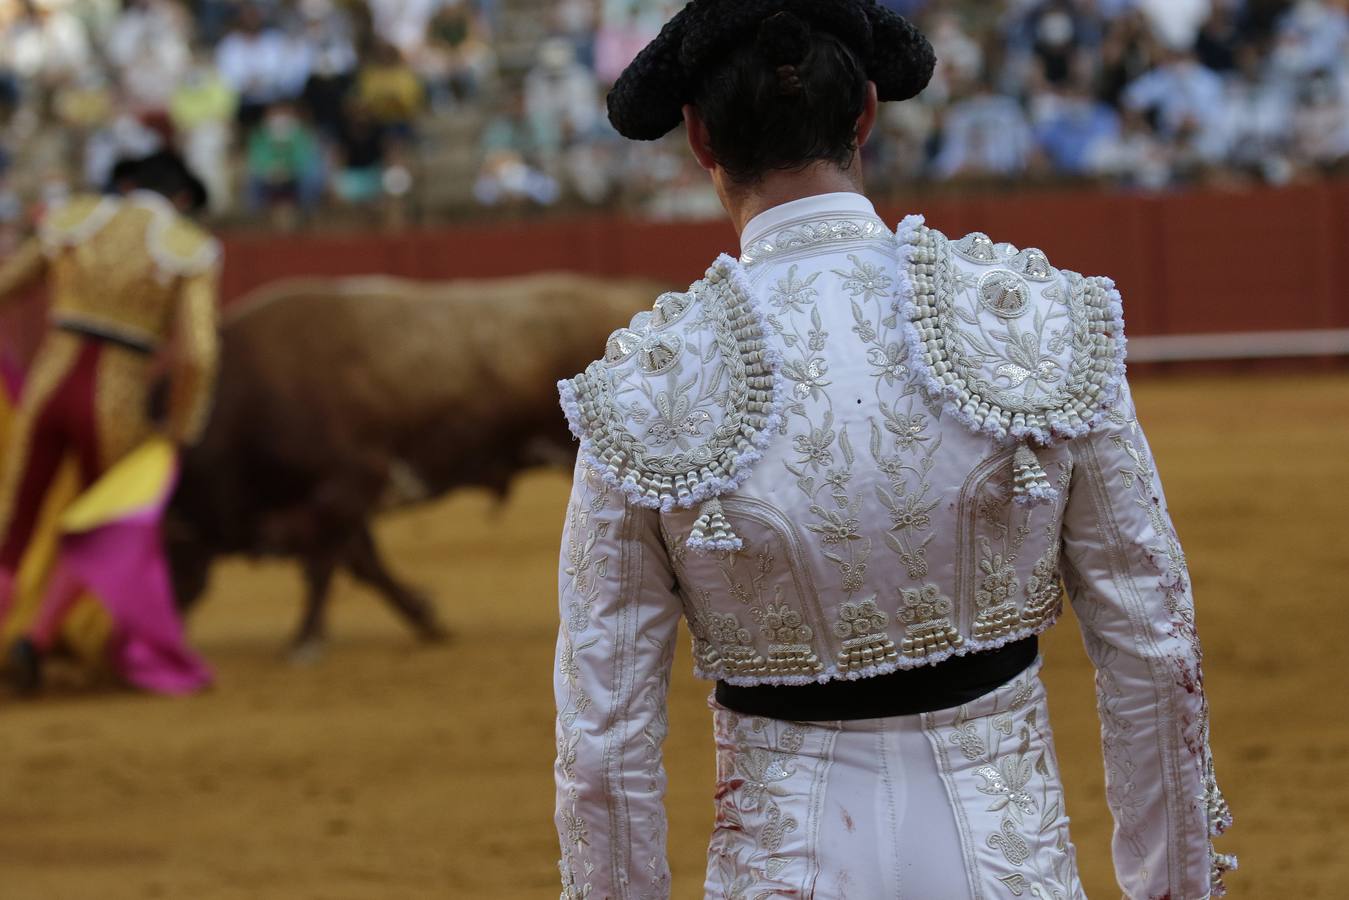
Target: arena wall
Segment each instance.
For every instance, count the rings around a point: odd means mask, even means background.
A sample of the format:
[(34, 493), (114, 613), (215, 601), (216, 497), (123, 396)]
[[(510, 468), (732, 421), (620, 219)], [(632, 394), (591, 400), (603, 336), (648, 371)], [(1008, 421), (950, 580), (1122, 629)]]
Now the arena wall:
[[(927, 198), (917, 206), (931, 224), (957, 236), (976, 229), (1023, 246), (1040, 246), (1058, 266), (1115, 278), (1125, 296), (1133, 362), (1306, 356), (1349, 357), (1349, 182), (1235, 192), (1187, 192), (1159, 196), (1073, 191), (995, 197)], [(271, 281), (292, 276), (387, 274), (424, 280), (510, 276), (536, 271), (569, 270), (596, 275), (653, 277), (680, 287), (690, 282), (721, 252), (736, 249), (734, 233), (725, 222), (659, 224), (598, 216), (417, 230), (391, 234), (227, 234), (223, 293), (226, 304)], [(36, 304), (25, 304), (0, 317), (0, 350), (24, 362), (42, 329), (41, 310)], [(884, 218), (895, 223), (906, 211), (887, 207)]]
[[(1124, 293), (1132, 336), (1338, 329), (1349, 327), (1349, 182), (1270, 190), (1180, 193), (1162, 196), (1074, 192), (924, 201), (919, 207), (931, 224), (955, 235), (982, 229), (997, 239), (1044, 249), (1058, 266), (1114, 277)], [(736, 248), (733, 232), (725, 223), (641, 224), (612, 215), (577, 219), (455, 227), (383, 235), (229, 236), (224, 295), (232, 299), (275, 278), (305, 274), (389, 274), (420, 279), (490, 277), (562, 269), (600, 275), (637, 275), (686, 285), (720, 252)], [(886, 209), (886, 220), (896, 221), (904, 211)]]

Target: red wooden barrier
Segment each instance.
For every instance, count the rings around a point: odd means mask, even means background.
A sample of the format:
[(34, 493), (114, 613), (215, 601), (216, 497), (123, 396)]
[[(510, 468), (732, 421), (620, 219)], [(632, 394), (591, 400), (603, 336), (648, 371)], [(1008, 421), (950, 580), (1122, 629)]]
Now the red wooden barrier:
[[(1022, 246), (1039, 246), (1059, 266), (1115, 278), (1124, 294), (1131, 333), (1142, 335), (1349, 327), (1349, 183), (1227, 193), (1193, 192), (1154, 197), (1080, 192), (924, 201), (918, 208), (933, 225), (957, 236), (976, 229)], [(228, 236), (224, 293), (229, 300), (278, 278), (299, 275), (388, 274), (420, 279), (490, 277), (562, 269), (601, 275), (645, 275), (683, 286), (699, 275), (718, 253), (737, 249), (732, 230), (726, 223), (656, 224), (599, 216), (574, 219), (416, 230), (393, 235)], [(895, 223), (907, 210), (886, 208), (884, 218)]]

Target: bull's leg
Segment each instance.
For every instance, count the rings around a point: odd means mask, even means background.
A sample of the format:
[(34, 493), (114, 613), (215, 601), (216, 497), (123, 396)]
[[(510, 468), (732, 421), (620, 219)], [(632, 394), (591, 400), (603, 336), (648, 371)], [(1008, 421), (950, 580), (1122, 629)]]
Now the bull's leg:
[(320, 556), (311, 556), (305, 563), (306, 598), (305, 607), (299, 627), (291, 643), (290, 654), (292, 661), (299, 663), (315, 662), (322, 652), (326, 627), (326, 614), (331, 584), (336, 567), (336, 560), (330, 555), (324, 554)]
[(199, 542), (189, 538), (166, 536), (165, 543), (175, 601), (180, 614), (185, 616), (192, 611), (204, 594), (209, 584), (213, 560), (209, 551)]
[(354, 577), (378, 591), (400, 616), (408, 622), (422, 640), (434, 642), (446, 639), (449, 635), (438, 619), (433, 606), (427, 597), (397, 580), (389, 571), (383, 560), (369, 527), (365, 525), (349, 543), (343, 561)]

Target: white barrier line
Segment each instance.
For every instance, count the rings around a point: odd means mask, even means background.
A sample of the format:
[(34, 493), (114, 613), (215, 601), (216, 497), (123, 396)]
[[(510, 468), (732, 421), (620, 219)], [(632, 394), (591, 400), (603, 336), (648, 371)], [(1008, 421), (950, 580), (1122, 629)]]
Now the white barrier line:
[(1139, 363), (1182, 361), (1229, 360), (1349, 355), (1349, 329), (1325, 329), (1321, 330), (1228, 333), (1205, 335), (1149, 336), (1130, 338), (1128, 344), (1128, 361)]

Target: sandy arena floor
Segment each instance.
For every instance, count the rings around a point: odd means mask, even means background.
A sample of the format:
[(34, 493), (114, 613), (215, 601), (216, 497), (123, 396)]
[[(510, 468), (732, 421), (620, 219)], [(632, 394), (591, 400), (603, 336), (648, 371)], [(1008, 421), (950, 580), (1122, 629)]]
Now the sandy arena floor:
[[(458, 640), (445, 648), (418, 648), (372, 597), (343, 584), (335, 605), (332, 649), (318, 664), (297, 669), (279, 651), (298, 611), (299, 576), (289, 568), (233, 564), (219, 569), (210, 600), (192, 624), (196, 641), (219, 669), (218, 689), (184, 702), (69, 690), (35, 704), (0, 698), (0, 896), (6, 900), (120, 900), (126, 898), (293, 900), (393, 900), (397, 898), (556, 898), (556, 845), (551, 823), (551, 664), (557, 536), (567, 482), (551, 474), (529, 477), (503, 510), (472, 494), (384, 523), (383, 536), (398, 567), (435, 591)], [(1220, 776), (1239, 821), (1224, 846), (1242, 856), (1233, 898), (1342, 898), (1349, 883), (1349, 723), (1345, 706), (1349, 564), (1349, 375), (1319, 377), (1199, 379), (1141, 382), (1136, 389), (1198, 586)], [(1090, 671), (1070, 620), (1046, 641), (1047, 674), (1082, 870), (1092, 897), (1118, 897), (1111, 869)], [(704, 687), (689, 676), (684, 655), (677, 666), (667, 759), (671, 775), (671, 856), (678, 898), (698, 897), (711, 804), (712, 759)]]

